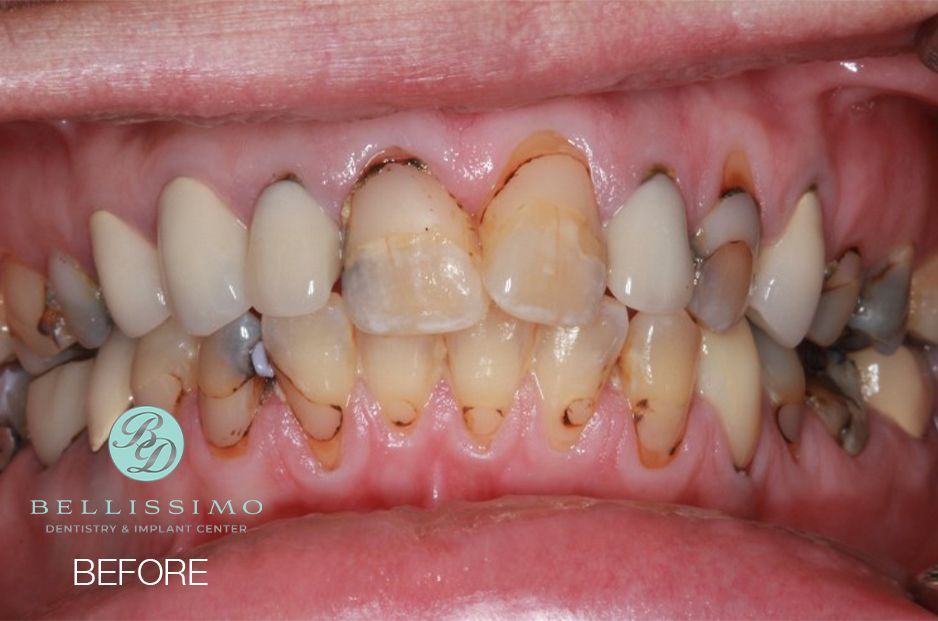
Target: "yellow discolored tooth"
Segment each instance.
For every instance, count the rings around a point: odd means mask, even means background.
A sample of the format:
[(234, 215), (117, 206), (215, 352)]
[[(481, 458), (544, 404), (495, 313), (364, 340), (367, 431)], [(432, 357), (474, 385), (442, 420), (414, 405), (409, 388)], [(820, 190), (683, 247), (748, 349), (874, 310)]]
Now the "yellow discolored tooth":
[(909, 305), (909, 313), (907, 327), (909, 333), (915, 337), (933, 344), (938, 344), (938, 253), (935, 253), (915, 269), (912, 276)]
[(244, 284), (248, 237), (247, 229), (212, 190), (196, 179), (181, 177), (173, 180), (164, 188), (159, 200), (158, 244), (162, 272), (174, 318), (193, 336), (207, 336), (241, 315), (250, 307)]
[(45, 358), (54, 356), (74, 343), (74, 337), (69, 333), (59, 310), (50, 306), (46, 278), (39, 273), (12, 259), (3, 260), (1, 275), (6, 316), (11, 335), (37, 356)]
[(110, 212), (100, 210), (92, 214), (89, 225), (95, 265), (100, 281), (103, 295), (114, 322), (126, 335), (135, 338), (150, 332), (164, 322), (169, 315), (169, 311), (161, 281), (159, 260), (155, 246), (136, 230)]
[(102, 346), (111, 331), (111, 320), (103, 301), (100, 290), (74, 259), (56, 251), (49, 258), (49, 283), (70, 332), (82, 346), (88, 349), (96, 349)]
[(867, 405), (893, 421), (911, 437), (920, 439), (924, 436), (930, 422), (934, 395), (933, 381), (929, 369), (919, 353), (906, 346), (900, 346), (894, 353), (888, 356), (870, 348), (848, 354), (858, 370), (860, 377), (860, 389), (863, 400)]
[(247, 432), (253, 420), (264, 391), (265, 384), (262, 378), (255, 376), (247, 380), (232, 393), (224, 397), (212, 397), (200, 392), (199, 399), (200, 415), (203, 434), (207, 441), (217, 447), (224, 448), (237, 444)]
[(497, 430), (509, 409), (526, 368), (534, 333), (534, 325), (509, 315), (493, 304), (484, 319), (471, 327), (445, 336), (451, 380), (457, 401), (461, 404), (468, 429), (477, 437), (483, 439), (491, 437)]
[(247, 281), (252, 304), (260, 312), (266, 315), (288, 317), (312, 313), (324, 305), (341, 270), (341, 242), (339, 227), (300, 184), (294, 181), (285, 180), (274, 183), (263, 191), (257, 202), (250, 229), (247, 260)]
[(352, 321), (361, 331), (373, 334), (429, 334), (449, 332), (466, 328), (481, 320), (489, 306), (478, 269), (478, 239), (468, 217), (440, 183), (429, 174), (407, 164), (391, 162), (369, 176), (351, 194), (346, 233), (342, 289)]
[(54, 464), (76, 436), (85, 428), (87, 396), (93, 361), (86, 360), (64, 364), (33, 380), (29, 387), (26, 408), (27, 429), (33, 446), (40, 461), (47, 466)]
[(122, 413), (129, 408), (132, 401), (131, 382), (131, 372), (137, 341), (125, 335), (118, 329), (114, 329), (97, 353), (91, 375), (88, 396), (88, 436), (91, 450), (97, 452), (106, 442), (113, 424)]
[(569, 155), (557, 154), (538, 157), (522, 165), (486, 207), (481, 222), (480, 233), (483, 249), (483, 277), (486, 289), (496, 304), (509, 314), (527, 321), (550, 325), (576, 325), (591, 322), (602, 298), (606, 284), (605, 254), (592, 183), (586, 165)]
[(860, 290), (861, 270), (862, 266), (860, 256), (855, 251), (849, 250), (837, 261), (828, 266), (827, 273), (819, 301), (807, 338), (821, 347), (829, 347), (840, 337), (856, 306)]
[(693, 393), (701, 337), (699, 329), (683, 310), (672, 313), (658, 314), (639, 312), (631, 320), (623, 354), (620, 361), (623, 382), (636, 426), (641, 460), (646, 467), (659, 467), (666, 465), (682, 438)]
[(197, 387), (199, 343), (198, 339), (186, 333), (180, 324), (171, 318), (160, 326), (139, 339), (135, 352), (131, 373), (131, 388), (135, 405), (140, 406), (155, 406), (173, 413), (181, 397)]
[(749, 465), (753, 457), (759, 436), (761, 419), (761, 389), (759, 356), (748, 322), (741, 321), (725, 332), (719, 333), (701, 328), (701, 347), (697, 381), (697, 392), (713, 407), (723, 424), (735, 466), (742, 469)]

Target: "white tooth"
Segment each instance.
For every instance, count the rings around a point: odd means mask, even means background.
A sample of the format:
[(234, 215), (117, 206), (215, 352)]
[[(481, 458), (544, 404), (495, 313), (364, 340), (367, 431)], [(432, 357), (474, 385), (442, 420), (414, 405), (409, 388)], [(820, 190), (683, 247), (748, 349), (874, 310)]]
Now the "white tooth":
[(488, 303), (478, 270), (478, 240), (467, 215), (436, 179), (410, 165), (391, 162), (370, 176), (353, 193), (350, 200), (342, 289), (352, 321), (362, 331), (374, 334), (421, 334), (449, 332), (470, 327), (484, 316)]
[(2, 277), (3, 295), (7, 320), (10, 332), (15, 339), (19, 339), (26, 347), (38, 356), (45, 357), (54, 356), (74, 342), (74, 338), (64, 329), (64, 321), (56, 311), (47, 307), (47, 294), (46, 279), (39, 273), (11, 259), (6, 259), (2, 265)]
[(106, 305), (115, 323), (128, 337), (138, 337), (151, 331), (165, 321), (169, 314), (160, 277), (159, 259), (155, 247), (135, 229), (107, 211), (96, 211), (90, 218), (90, 230), (94, 259)]
[[(10, 360), (14, 357), (13, 347), (13, 343), (6, 317), (6, 311), (3, 296), (3, 291), (2, 282), (0, 282), (0, 364), (4, 363)], [(0, 273), (0, 278), (2, 278), (2, 273)]]
[(761, 225), (758, 207), (749, 195), (741, 192), (724, 196), (702, 221), (692, 240), (693, 249), (700, 258), (708, 257), (727, 243), (743, 241), (755, 256), (758, 253), (761, 235)]
[(933, 344), (938, 344), (938, 252), (931, 256), (914, 271), (911, 282), (911, 286), (907, 330), (915, 337)]
[(252, 304), (261, 314), (276, 316), (296, 316), (312, 313), (324, 305), (341, 270), (341, 244), (339, 228), (305, 189), (297, 182), (286, 180), (275, 183), (264, 190), (257, 202), (250, 229), (247, 262), (247, 280)]
[(112, 426), (118, 417), (129, 408), (132, 402), (131, 381), (131, 372), (137, 341), (123, 334), (119, 329), (114, 329), (96, 355), (91, 375), (88, 397), (88, 436), (91, 450), (97, 452), (107, 440)]
[(575, 444), (582, 430), (595, 411), (595, 402), (601, 388), (619, 357), (625, 340), (629, 322), (627, 308), (611, 298), (603, 298), (598, 313), (592, 322), (583, 326), (565, 327), (539, 327), (533, 354), (532, 370), (537, 380), (542, 399), (542, 416), (550, 444), (558, 450), (568, 449)]
[(111, 322), (98, 287), (73, 259), (56, 251), (51, 255), (49, 263), (49, 279), (51, 288), (70, 332), (82, 346), (88, 349), (97, 349), (105, 342), (111, 329)]
[(848, 354), (849, 358), (855, 363), (861, 379), (861, 393), (866, 404), (893, 421), (909, 435), (914, 438), (923, 438), (929, 426), (934, 398), (934, 389), (929, 369), (921, 356), (908, 347), (900, 346), (892, 355), (885, 355), (871, 348)]
[(664, 174), (656, 174), (637, 189), (606, 225), (606, 235), (609, 258), (608, 278), (610, 291), (628, 307), (647, 312), (670, 312), (680, 310), (690, 302), (693, 291), (694, 264), (688, 240), (683, 199), (673, 181)]
[(860, 291), (861, 269), (861, 259), (855, 251), (847, 251), (839, 261), (829, 268), (830, 274), (825, 279), (821, 296), (807, 337), (813, 342), (822, 347), (829, 347), (838, 339), (855, 309)]
[(72, 362), (56, 368), (33, 380), (29, 387), (27, 399), (27, 426), (32, 445), (41, 463), (47, 466), (54, 464), (72, 441), (85, 428), (87, 392), (93, 364), (92, 359), (78, 362)]
[(741, 321), (724, 333), (718, 333), (705, 329), (701, 329), (701, 348), (696, 390), (714, 409), (722, 421), (729, 443), (734, 463), (737, 468), (745, 468), (751, 463), (759, 436), (761, 417), (761, 390), (759, 356), (748, 322)]
[(510, 314), (528, 321), (551, 325), (574, 325), (587, 323), (594, 317), (605, 289), (605, 255), (592, 183), (585, 165), (571, 156), (558, 154), (538, 157), (521, 166), (487, 206), (482, 219), (480, 231), (483, 247), (483, 276), (486, 288), (497, 305)]
[(814, 317), (822, 289), (825, 264), (824, 244), (820, 203), (814, 192), (807, 192), (799, 200), (781, 236), (773, 242), (763, 246), (756, 263), (753, 287), (750, 294), (748, 315), (751, 321), (768, 333), (776, 342), (786, 347), (794, 347), (805, 337)]
[(247, 311), (250, 306), (245, 291), (244, 280), (248, 238), (247, 230), (212, 190), (197, 180), (181, 177), (173, 180), (164, 188), (159, 201), (159, 251), (163, 276), (174, 316), (189, 333), (198, 336), (209, 335)]
[(177, 322), (170, 318), (159, 327), (139, 339), (133, 361), (131, 376), (131, 385), (134, 403), (138, 406), (154, 406), (173, 413), (182, 395), (197, 387), (197, 363), (199, 348), (198, 339), (187, 334)]
[(232, 446), (238, 443), (248, 431), (263, 393), (264, 383), (262, 379), (256, 376), (247, 380), (232, 393), (224, 397), (212, 397), (201, 393), (199, 399), (202, 430), (206, 440), (215, 446), (223, 448)]

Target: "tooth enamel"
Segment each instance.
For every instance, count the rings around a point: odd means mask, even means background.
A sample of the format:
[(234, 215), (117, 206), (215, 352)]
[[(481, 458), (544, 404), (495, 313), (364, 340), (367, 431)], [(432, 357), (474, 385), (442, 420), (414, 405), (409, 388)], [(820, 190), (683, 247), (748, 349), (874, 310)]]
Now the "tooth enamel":
[(58, 252), (53, 252), (49, 262), (49, 281), (69, 331), (84, 348), (97, 349), (105, 342), (111, 329), (111, 321), (97, 286), (73, 259)]
[(153, 245), (136, 230), (112, 214), (106, 211), (97, 211), (90, 218), (90, 230), (95, 264), (106, 305), (115, 323), (127, 336), (135, 338), (150, 332), (165, 321), (169, 314), (161, 281), (158, 255)]
[[(3, 296), (3, 292), (2, 281), (0, 281), (0, 363), (6, 362), (14, 358), (13, 345), (12, 339), (6, 317), (6, 311)], [(0, 279), (2, 279), (2, 271), (0, 271)]]
[(714, 409), (722, 421), (729, 443), (734, 463), (737, 468), (745, 468), (751, 463), (759, 436), (761, 419), (761, 389), (759, 356), (748, 322), (740, 321), (727, 332), (716, 333), (706, 329), (701, 329), (701, 347), (697, 381), (697, 391)]
[(606, 236), (609, 256), (608, 285), (611, 292), (628, 307), (647, 312), (672, 312), (683, 308), (690, 302), (693, 291), (694, 264), (687, 237), (684, 202), (678, 190), (669, 176), (659, 173), (641, 185), (606, 225)]
[(848, 322), (848, 326), (855, 331), (870, 338), (873, 345), (883, 353), (892, 353), (901, 343), (904, 336), (904, 328), (908, 311), (913, 250), (911, 245), (906, 244), (893, 251), (885, 261), (881, 261), (870, 269), (863, 284), (856, 310)]
[(13, 428), (21, 438), (27, 435), (26, 422), (26, 404), (28, 388), (32, 378), (25, 370), (15, 363), (10, 363), (0, 367), (0, 425)]
[(46, 279), (39, 273), (11, 259), (6, 259), (2, 266), (2, 277), (3, 295), (7, 320), (12, 337), (21, 341), (27, 348), (40, 357), (52, 357), (73, 343), (74, 339), (64, 328), (64, 322), (58, 312), (47, 305), (47, 292)]
[(822, 347), (827, 347), (833, 344), (842, 333), (856, 306), (860, 288), (861, 259), (855, 251), (847, 251), (840, 260), (828, 266), (829, 276), (825, 279), (822, 292), (817, 309), (807, 336), (809, 340)]
[(911, 281), (909, 312), (907, 327), (910, 334), (917, 338), (933, 344), (938, 344), (938, 253), (935, 253), (917, 268), (913, 274)]
[(275, 183), (264, 190), (257, 202), (250, 229), (247, 259), (247, 282), (252, 304), (261, 314), (288, 317), (312, 313), (324, 305), (341, 270), (341, 240), (338, 226), (299, 183), (286, 180)]
[(245, 227), (211, 189), (195, 179), (181, 177), (173, 180), (164, 188), (159, 201), (159, 251), (162, 270), (174, 317), (191, 334), (198, 336), (209, 335), (247, 311), (250, 305), (245, 292), (244, 280), (248, 235)]
[(702, 221), (691, 242), (695, 252), (699, 257), (707, 258), (723, 246), (732, 242), (743, 242), (755, 256), (758, 252), (761, 235), (761, 225), (758, 207), (748, 194), (741, 192), (725, 195)]
[(725, 332), (738, 323), (745, 313), (752, 275), (752, 254), (747, 246), (742, 242), (729, 242), (702, 261), (698, 272), (693, 296), (687, 309), (698, 322), (716, 332)]
[(532, 160), (521, 166), (486, 207), (480, 228), (483, 250), (483, 278), (487, 290), (497, 305), (510, 314), (525, 320), (550, 325), (575, 325), (588, 323), (594, 316), (604, 293), (606, 281), (605, 253), (591, 179), (585, 165), (568, 155), (545, 155)]
[(139, 339), (133, 361), (131, 376), (131, 387), (135, 406), (156, 406), (173, 414), (181, 397), (197, 386), (197, 363), (199, 348), (198, 339), (187, 334), (180, 324), (170, 318), (159, 327)]
[(0, 426), (0, 474), (10, 462), (18, 449), (18, 440), (14, 431), (10, 427)]
[(71, 362), (53, 369), (44, 375), (33, 380), (29, 387), (27, 399), (27, 426), (32, 445), (41, 463), (47, 466), (54, 464), (72, 441), (85, 428), (87, 392), (93, 364), (92, 359), (78, 362)]
[(820, 204), (814, 192), (807, 192), (799, 200), (781, 236), (770, 244), (763, 246), (756, 263), (753, 286), (750, 294), (748, 315), (751, 321), (768, 333), (776, 342), (786, 347), (795, 347), (806, 335), (815, 314), (823, 283), (824, 267), (824, 245)]
[(929, 370), (921, 356), (908, 347), (902, 346), (890, 355), (885, 355), (871, 348), (849, 354), (849, 358), (855, 363), (860, 375), (862, 398), (867, 405), (892, 420), (909, 435), (914, 438), (923, 438), (930, 422), (933, 400), (933, 385)]
[(87, 357), (88, 352), (76, 347), (64, 349), (50, 356), (41, 356), (32, 351), (20, 339), (12, 338), (12, 347), (18, 362), (31, 375), (38, 376), (57, 366), (80, 357)]
[(631, 320), (623, 354), (620, 360), (622, 377), (625, 390), (636, 425), (641, 459), (646, 467), (659, 467), (665, 465), (682, 438), (693, 392), (700, 341), (700, 330), (683, 310), (667, 314), (637, 313)]
[(793, 443), (798, 441), (803, 423), (804, 412), (804, 408), (803, 404), (785, 404), (778, 408), (776, 415), (776, 424), (781, 434), (788, 443)]
[(238, 443), (248, 431), (263, 394), (264, 384), (262, 379), (256, 376), (247, 380), (232, 393), (222, 397), (212, 397), (201, 393), (199, 399), (200, 415), (203, 434), (207, 441), (220, 448), (230, 447)]
[(842, 393), (834, 382), (824, 376), (810, 378), (807, 383), (806, 400), (828, 432), (844, 449), (850, 456), (856, 456), (865, 447), (869, 434), (867, 414), (862, 406)]
[(481, 439), (494, 434), (511, 405), (517, 388), (525, 371), (534, 333), (534, 325), (508, 315), (493, 304), (484, 319), (470, 328), (445, 335), (446, 346), (453, 390), (457, 400), (462, 405), (468, 429)]
[(803, 414), (806, 385), (805, 372), (797, 353), (794, 349), (783, 347), (775, 342), (772, 338), (755, 326), (751, 326), (752, 335), (758, 353), (761, 370), (761, 381), (776, 411), (776, 421), (780, 431), (788, 442), (796, 442), (799, 436)]
[(550, 444), (558, 450), (566, 450), (575, 444), (584, 426), (594, 413), (596, 399), (602, 386), (619, 357), (628, 329), (629, 322), (626, 308), (612, 298), (604, 298), (597, 314), (591, 323), (582, 326), (564, 327), (539, 327), (533, 351), (532, 371), (537, 381), (542, 400), (542, 417)]
[(90, 378), (88, 397), (88, 437), (91, 450), (96, 453), (107, 440), (112, 426), (118, 417), (129, 408), (132, 402), (131, 381), (131, 372), (137, 341), (123, 334), (119, 329), (114, 329), (97, 353)]
[(423, 334), (448, 332), (466, 328), (482, 319), (488, 304), (477, 266), (478, 240), (467, 216), (439, 182), (428, 174), (406, 164), (392, 163), (371, 174), (351, 196), (345, 248), (345, 266), (342, 278), (342, 289), (352, 321), (362, 331), (374, 334)]
[(365, 383), (380, 406), (382, 415), (392, 424), (398, 427), (406, 427), (415, 423), (420, 411), (427, 402), (440, 375), (442, 363), (445, 357), (445, 346), (442, 337), (428, 335), (410, 336), (383, 336), (357, 333), (358, 341)]

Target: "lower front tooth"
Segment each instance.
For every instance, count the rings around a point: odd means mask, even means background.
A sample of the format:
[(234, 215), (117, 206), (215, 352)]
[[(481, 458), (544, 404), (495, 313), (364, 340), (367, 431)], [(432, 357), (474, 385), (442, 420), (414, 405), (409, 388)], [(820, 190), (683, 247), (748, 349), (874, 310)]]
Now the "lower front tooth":
[(831, 273), (826, 277), (816, 312), (807, 336), (809, 340), (822, 347), (827, 347), (833, 344), (841, 334), (856, 306), (860, 288), (861, 259), (855, 251), (847, 251), (840, 259), (827, 269)]
[(865, 447), (869, 434), (867, 415), (862, 405), (842, 393), (838, 386), (826, 377), (811, 377), (806, 384), (806, 400), (831, 436), (840, 444), (849, 455), (855, 456)]
[(797, 441), (800, 431), (806, 387), (805, 372), (797, 353), (794, 349), (784, 347), (778, 344), (768, 335), (755, 326), (751, 326), (753, 338), (758, 352), (761, 369), (761, 380), (776, 411), (776, 419), (780, 430), (788, 443)]
[(575, 444), (583, 428), (595, 411), (595, 401), (602, 386), (619, 357), (628, 329), (629, 322), (626, 307), (611, 298), (604, 298), (594, 320), (587, 325), (568, 327), (539, 327), (533, 352), (532, 371), (537, 381), (542, 400), (542, 417), (550, 444), (559, 451), (567, 449)]
[(682, 438), (693, 391), (701, 337), (699, 329), (683, 310), (674, 313), (658, 314), (639, 312), (632, 318), (621, 361), (622, 377), (638, 435), (641, 460), (647, 468), (666, 465)]
[(203, 434), (207, 441), (216, 446), (223, 448), (232, 446), (238, 443), (248, 431), (264, 391), (264, 381), (256, 376), (247, 380), (231, 394), (224, 397), (213, 397), (200, 393), (199, 404)]
[(923, 438), (931, 420), (934, 390), (930, 372), (921, 356), (909, 347), (902, 346), (890, 355), (885, 355), (871, 348), (848, 354), (859, 371), (862, 397), (865, 403), (893, 421), (912, 438)]
[(104, 343), (111, 329), (111, 321), (98, 287), (73, 259), (55, 251), (49, 259), (49, 281), (70, 332), (82, 346), (88, 349), (97, 349)]
[(97, 352), (90, 380), (88, 404), (88, 436), (91, 450), (97, 452), (107, 440), (112, 426), (116, 420), (132, 403), (131, 373), (137, 340), (126, 336), (118, 329), (114, 329), (101, 348)]
[(170, 318), (157, 328), (139, 339), (134, 357), (131, 374), (131, 387), (135, 406), (154, 406), (173, 413), (182, 395), (189, 392), (197, 386), (197, 364), (199, 349), (199, 340), (188, 334), (174, 319)]
[(33, 380), (29, 387), (27, 399), (27, 423), (28, 433), (39, 460), (46, 466), (54, 464), (76, 436), (85, 428), (87, 395), (93, 364), (92, 359), (78, 362), (71, 362), (53, 369), (44, 375)]
[(11, 335), (18, 339), (30, 350), (40, 357), (52, 357), (72, 344), (75, 339), (64, 329), (64, 320), (56, 309), (50, 307), (47, 303), (49, 299), (46, 279), (39, 273), (11, 259), (3, 261), (1, 276), (6, 315)]

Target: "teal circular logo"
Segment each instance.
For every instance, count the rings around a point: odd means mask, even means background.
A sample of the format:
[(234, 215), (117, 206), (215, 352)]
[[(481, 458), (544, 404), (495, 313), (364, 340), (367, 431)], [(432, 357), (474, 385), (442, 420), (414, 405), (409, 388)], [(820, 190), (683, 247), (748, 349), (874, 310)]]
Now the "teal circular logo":
[(172, 415), (160, 408), (149, 406), (133, 407), (124, 413), (114, 423), (109, 434), (108, 445), (111, 458), (116, 467), (127, 477), (140, 481), (154, 481), (162, 479), (172, 472), (180, 462), (184, 449), (184, 440), (181, 427)]

